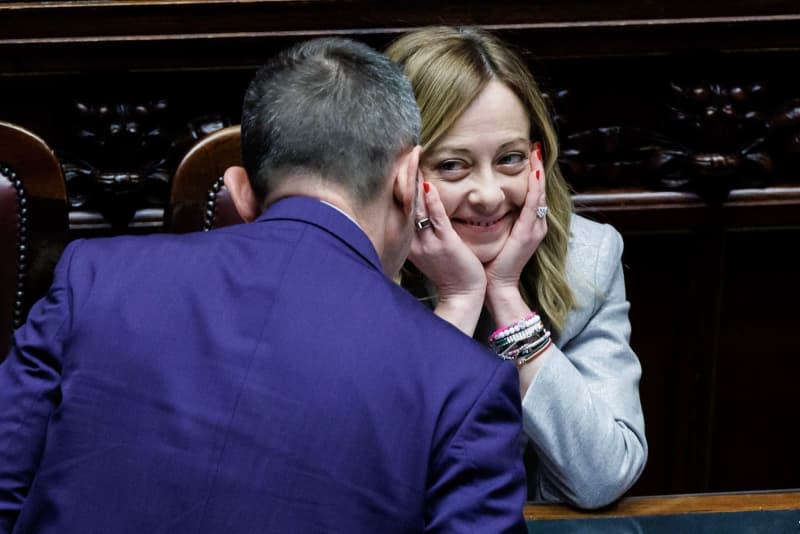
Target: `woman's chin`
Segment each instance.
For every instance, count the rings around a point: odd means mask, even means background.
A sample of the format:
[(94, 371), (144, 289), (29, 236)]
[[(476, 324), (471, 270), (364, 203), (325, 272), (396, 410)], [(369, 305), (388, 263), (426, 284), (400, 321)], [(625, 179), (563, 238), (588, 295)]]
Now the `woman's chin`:
[(495, 259), (503, 249), (510, 233), (510, 223), (504, 217), (502, 226), (487, 231), (481, 228), (456, 224), (454, 226), (462, 240), (479, 260), (484, 265), (489, 263)]
[(470, 247), (473, 252), (477, 257), (481, 263), (485, 265), (489, 263), (495, 259), (502, 249), (501, 245), (499, 246), (495, 244), (486, 245), (472, 246)]
[(481, 241), (474, 236), (464, 235), (460, 233), (460, 237), (482, 264), (487, 264), (494, 260), (502, 250), (508, 237), (508, 234), (492, 239), (485, 239), (486, 236), (477, 236), (484, 237), (485, 241)]

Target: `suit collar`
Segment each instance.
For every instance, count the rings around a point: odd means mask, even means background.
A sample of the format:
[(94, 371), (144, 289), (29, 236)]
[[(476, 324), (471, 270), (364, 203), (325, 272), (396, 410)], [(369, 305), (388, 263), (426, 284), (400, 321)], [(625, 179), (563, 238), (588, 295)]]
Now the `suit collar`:
[(314, 225), (336, 237), (347, 245), (362, 257), (375, 268), (382, 272), (381, 263), (373, 244), (361, 228), (345, 214), (338, 209), (316, 198), (301, 196), (294, 196), (279, 200), (271, 205), (259, 216), (255, 222), (262, 222), (272, 220), (294, 220)]

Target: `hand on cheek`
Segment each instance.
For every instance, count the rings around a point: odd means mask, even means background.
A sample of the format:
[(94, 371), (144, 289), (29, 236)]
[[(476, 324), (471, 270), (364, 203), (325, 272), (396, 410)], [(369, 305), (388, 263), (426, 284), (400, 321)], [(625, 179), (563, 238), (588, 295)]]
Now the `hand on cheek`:
[(436, 287), (439, 299), (445, 299), (466, 295), (480, 295), (482, 301), (486, 285), (486, 279), (482, 264), (462, 240), (453, 228), (435, 185), (430, 182), (423, 182), (417, 204), (416, 221), (429, 217), (432, 226), (416, 230), (411, 246), (409, 259)]
[(519, 280), (522, 270), (531, 258), (546, 235), (547, 229), (546, 217), (537, 217), (537, 208), (546, 206), (546, 201), (544, 168), (539, 145), (535, 142), (530, 158), (530, 171), (528, 175), (528, 187), (524, 203), (508, 237), (502, 249), (495, 259), (486, 265), (487, 291), (502, 291), (509, 290), (518, 291)]

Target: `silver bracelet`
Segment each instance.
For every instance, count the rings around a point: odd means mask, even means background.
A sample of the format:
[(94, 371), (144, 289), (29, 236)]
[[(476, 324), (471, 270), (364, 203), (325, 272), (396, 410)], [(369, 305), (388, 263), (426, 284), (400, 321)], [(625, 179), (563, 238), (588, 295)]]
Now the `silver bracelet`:
[(518, 369), (522, 368), (525, 365), (535, 359), (548, 349), (552, 343), (552, 341), (548, 335), (546, 343), (542, 347), (537, 350), (523, 356), (519, 356), (519, 357), (515, 359), (515, 363)]

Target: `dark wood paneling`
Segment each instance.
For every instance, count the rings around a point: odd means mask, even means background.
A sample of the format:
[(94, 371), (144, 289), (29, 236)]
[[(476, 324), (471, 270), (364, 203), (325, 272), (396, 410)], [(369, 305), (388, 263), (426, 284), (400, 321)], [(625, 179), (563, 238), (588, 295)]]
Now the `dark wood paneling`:
[(621, 1), (587, 2), (496, 2), (489, 0), (436, 3), (413, 1), (398, 3), (369, 0), (333, 1), (216, 1), (174, 2), (153, 0), (145, 1), (13, 2), (0, 5), (0, 72), (34, 72), (117, 68), (121, 65), (133, 68), (201, 68), (260, 63), (271, 52), (299, 38), (331, 34), (355, 36), (379, 47), (403, 31), (430, 24), (481, 25), (493, 29), (512, 42), (525, 45), (533, 44), (536, 58), (598, 57), (690, 53), (700, 50), (729, 51), (796, 49), (800, 46), (800, 16), (792, 1), (723, 3), (679, 2), (662, 3)]
[(692, 476), (699, 464), (693, 453), (693, 445), (699, 442), (696, 407), (708, 404), (699, 387), (702, 379), (701, 367), (690, 355), (690, 334), (696, 321), (690, 312), (699, 300), (694, 282), (697, 272), (695, 253), (706, 245), (700, 237), (685, 233), (625, 234), (624, 264), (628, 296), (631, 301), (632, 344), (642, 363), (641, 397), (649, 446), (649, 462), (644, 474), (632, 491), (636, 494), (671, 493), (699, 488)]
[(725, 243), (724, 293), (721, 300), (719, 350), (715, 371), (709, 486), (725, 491), (770, 487), (777, 488), (797, 487), (800, 480), (800, 435), (797, 431), (798, 411), (798, 379), (800, 372), (799, 314), (796, 309), (800, 301), (800, 263), (797, 259), (797, 248), (800, 243), (800, 228), (744, 229), (727, 233)]
[(641, 479), (630, 494), (726, 491), (797, 487), (800, 482), (800, 442), (790, 428), (796, 418), (796, 378), (800, 372), (800, 347), (796, 339), (800, 282), (793, 250), (800, 241), (800, 208), (795, 187), (734, 191), (724, 204), (709, 207), (692, 194), (624, 191), (585, 193), (575, 197), (582, 213), (602, 222), (612, 222), (625, 237), (624, 262), (628, 295), (631, 302), (632, 344), (643, 364), (641, 391), (651, 458)]

